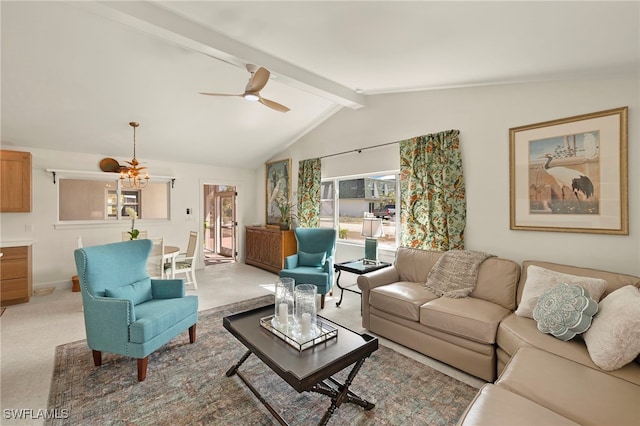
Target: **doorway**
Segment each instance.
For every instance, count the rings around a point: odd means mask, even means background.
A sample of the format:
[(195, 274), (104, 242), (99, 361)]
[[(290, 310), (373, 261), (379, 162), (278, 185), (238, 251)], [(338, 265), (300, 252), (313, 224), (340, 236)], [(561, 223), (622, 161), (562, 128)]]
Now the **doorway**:
[(214, 265), (235, 262), (237, 258), (237, 205), (236, 200), (237, 196), (236, 187), (228, 185), (204, 184), (204, 259), (205, 265)]

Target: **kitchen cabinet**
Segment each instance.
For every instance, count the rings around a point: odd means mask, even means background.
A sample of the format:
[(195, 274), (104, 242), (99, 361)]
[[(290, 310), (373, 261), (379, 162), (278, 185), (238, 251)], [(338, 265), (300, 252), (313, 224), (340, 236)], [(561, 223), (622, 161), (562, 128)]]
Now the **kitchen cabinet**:
[(31, 180), (32, 175), (31, 164), (31, 153), (18, 151), (0, 150), (0, 212), (31, 212), (32, 201)]
[(30, 244), (24, 246), (4, 247), (0, 248), (1, 257), (0, 258), (0, 305), (4, 306), (13, 304), (29, 302), (32, 292), (32, 248)]

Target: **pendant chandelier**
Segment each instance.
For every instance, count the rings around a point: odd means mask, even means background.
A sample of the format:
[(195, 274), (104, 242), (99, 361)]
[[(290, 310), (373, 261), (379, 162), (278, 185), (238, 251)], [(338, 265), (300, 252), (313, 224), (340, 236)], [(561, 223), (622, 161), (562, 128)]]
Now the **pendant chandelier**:
[(133, 153), (133, 157), (131, 161), (125, 161), (129, 166), (120, 171), (120, 177), (121, 185), (125, 188), (143, 188), (147, 186), (150, 178), (148, 173), (143, 171), (147, 167), (139, 167), (139, 163), (136, 158), (136, 129), (140, 124), (137, 122), (130, 122), (129, 125), (133, 127), (133, 140), (134, 146)]

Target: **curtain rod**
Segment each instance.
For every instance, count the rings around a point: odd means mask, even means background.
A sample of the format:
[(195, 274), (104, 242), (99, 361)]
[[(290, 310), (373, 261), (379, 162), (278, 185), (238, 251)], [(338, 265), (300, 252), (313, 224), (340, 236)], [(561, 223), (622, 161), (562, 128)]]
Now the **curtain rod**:
[(392, 142), (371, 146), (362, 148), (354, 149), (337, 153), (326, 155), (319, 157), (321, 159), (350, 153), (360, 153), (365, 150), (370, 149), (386, 146), (399, 143), (399, 141), (395, 141), (397, 142)]

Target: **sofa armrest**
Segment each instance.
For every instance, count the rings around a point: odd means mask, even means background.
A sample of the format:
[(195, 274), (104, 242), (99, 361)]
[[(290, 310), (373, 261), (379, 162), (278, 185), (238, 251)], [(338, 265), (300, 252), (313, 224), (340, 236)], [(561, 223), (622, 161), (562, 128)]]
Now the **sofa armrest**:
[(185, 296), (185, 286), (184, 279), (151, 279), (152, 294), (154, 299), (161, 299), (180, 298)]
[(380, 286), (400, 281), (400, 276), (398, 271), (394, 265), (390, 267), (381, 269), (365, 274), (358, 276), (357, 281), (358, 287), (364, 292)]
[(285, 264), (284, 269), (293, 269), (297, 267), (298, 265), (298, 257), (297, 253), (289, 256), (288, 255), (285, 259)]
[(371, 289), (395, 282), (400, 281), (400, 275), (394, 264), (393, 266), (381, 269), (365, 274), (358, 276), (357, 280), (357, 284), (361, 291), (362, 320), (362, 324), (365, 329), (369, 329), (370, 323), (370, 313), (369, 298)]

